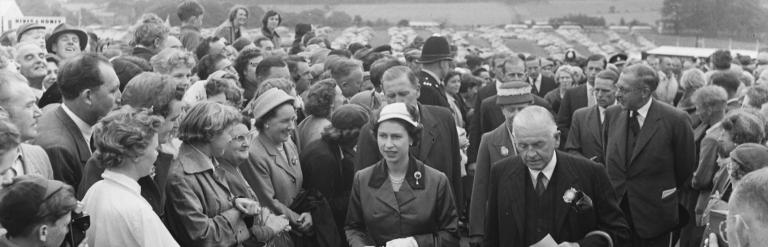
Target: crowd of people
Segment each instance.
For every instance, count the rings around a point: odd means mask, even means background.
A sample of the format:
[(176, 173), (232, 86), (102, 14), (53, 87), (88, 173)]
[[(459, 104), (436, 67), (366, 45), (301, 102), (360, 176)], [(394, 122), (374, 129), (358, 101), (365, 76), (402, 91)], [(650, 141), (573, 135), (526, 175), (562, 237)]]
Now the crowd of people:
[(401, 55), (388, 45), (374, 47), (360, 43), (332, 48), (327, 36), (316, 35), (311, 24), (297, 24), (294, 43), (284, 46), (276, 28), (283, 22), (279, 12), (267, 11), (255, 36), (246, 30), (249, 9), (236, 5), (211, 37), (201, 34), (204, 6), (193, 0), (179, 3), (177, 10), (182, 25), (177, 36), (158, 15), (145, 14), (131, 30), (129, 44), (109, 44), (78, 28), (63, 23), (49, 33), (44, 26), (31, 23), (18, 28), (11, 43), (0, 47), (0, 246), (386, 246), (390, 247), (459, 246), (463, 237), (470, 246), (708, 246), (760, 246), (768, 240), (768, 102), (768, 51), (753, 59), (721, 49), (707, 58), (644, 56), (641, 60), (624, 54), (583, 56), (571, 50), (562, 57), (540, 57), (504, 51), (491, 54), (469, 54), (458, 63), (454, 44), (437, 34), (403, 48)]

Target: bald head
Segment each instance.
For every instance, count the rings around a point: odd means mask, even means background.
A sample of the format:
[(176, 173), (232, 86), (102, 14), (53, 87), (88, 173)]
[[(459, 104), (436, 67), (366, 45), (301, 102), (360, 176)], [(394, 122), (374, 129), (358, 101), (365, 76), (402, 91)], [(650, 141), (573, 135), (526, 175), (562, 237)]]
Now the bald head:
[(768, 185), (768, 168), (764, 168), (750, 173), (743, 177), (738, 186), (736, 186), (731, 196), (729, 204), (728, 227), (728, 239), (732, 241), (736, 241), (734, 246), (760, 246), (768, 240), (768, 236), (764, 234), (768, 229)]
[(529, 106), (520, 111), (515, 117), (513, 121), (513, 131), (516, 133), (520, 132), (539, 131), (546, 131), (549, 133), (554, 134), (557, 130), (556, 124), (552, 115), (546, 108), (539, 106), (533, 105), (535, 106)]

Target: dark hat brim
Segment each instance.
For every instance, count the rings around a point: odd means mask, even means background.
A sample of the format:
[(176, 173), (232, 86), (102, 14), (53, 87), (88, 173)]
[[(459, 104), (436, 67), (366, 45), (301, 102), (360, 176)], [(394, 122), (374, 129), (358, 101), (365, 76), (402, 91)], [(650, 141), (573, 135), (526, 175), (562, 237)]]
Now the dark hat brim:
[(532, 103), (534, 99), (532, 95), (530, 94), (527, 94), (523, 95), (519, 95), (501, 96), (497, 96), (496, 101), (497, 105), (506, 105), (519, 104)]
[(453, 55), (451, 54), (445, 54), (441, 55), (429, 55), (425, 56), (423, 55), (418, 59), (416, 61), (417, 63), (424, 64), (434, 63), (439, 61), (448, 60), (453, 60)]
[(73, 33), (78, 36), (80, 49), (81, 51), (85, 50), (88, 43), (88, 34), (83, 31), (79, 29), (73, 28), (64, 28), (66, 29), (54, 30), (56, 31), (49, 36), (46, 40), (46, 48), (49, 53), (55, 53), (52, 50), (52, 46), (56, 43), (59, 36), (66, 33)]

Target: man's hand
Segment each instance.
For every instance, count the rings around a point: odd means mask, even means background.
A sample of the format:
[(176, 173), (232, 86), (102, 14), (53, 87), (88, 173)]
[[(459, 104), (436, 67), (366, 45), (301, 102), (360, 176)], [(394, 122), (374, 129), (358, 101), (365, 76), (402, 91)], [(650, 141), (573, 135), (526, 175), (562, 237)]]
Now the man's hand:
[(266, 219), (265, 225), (270, 228), (276, 233), (284, 231), (290, 231), (290, 229), (289, 222), (284, 215), (278, 216), (272, 215), (268, 215)]
[(311, 227), (313, 223), (311, 214), (307, 212), (303, 213), (302, 213), (297, 220), (297, 222), (299, 225), (299, 230), (304, 231), (308, 231)]

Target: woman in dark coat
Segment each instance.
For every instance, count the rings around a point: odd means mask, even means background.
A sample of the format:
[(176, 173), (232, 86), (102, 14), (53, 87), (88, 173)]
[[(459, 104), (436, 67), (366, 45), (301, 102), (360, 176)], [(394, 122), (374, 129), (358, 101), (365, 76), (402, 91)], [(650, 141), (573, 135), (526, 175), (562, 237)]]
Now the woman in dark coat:
[(262, 36), (263, 36), (269, 39), (273, 42), (275, 48), (278, 49), (281, 47), (281, 38), (275, 30), (282, 22), (282, 18), (277, 12), (273, 10), (269, 10), (264, 16), (262, 20), (262, 25), (261, 30)]
[[(329, 203), (340, 238), (345, 239), (343, 228), (347, 210), (354, 171), (356, 156), (355, 146), (362, 126), (369, 121), (369, 113), (364, 107), (354, 104), (348, 104), (340, 107), (331, 115), (331, 126), (326, 127), (320, 140), (316, 140), (308, 144), (306, 148), (301, 152), (300, 157), (303, 175), (305, 180), (304, 189), (318, 189)], [(342, 241), (347, 246), (346, 241)]]
[(410, 147), (417, 145), (421, 125), (418, 122), (416, 108), (402, 103), (393, 103), (383, 107), (373, 128), (383, 160), (356, 173), (353, 182), (345, 229), (348, 242), (354, 247), (371, 246), (449, 247), (460, 246), (457, 231), (458, 216), (447, 177), (441, 172), (427, 166), (410, 154)]

